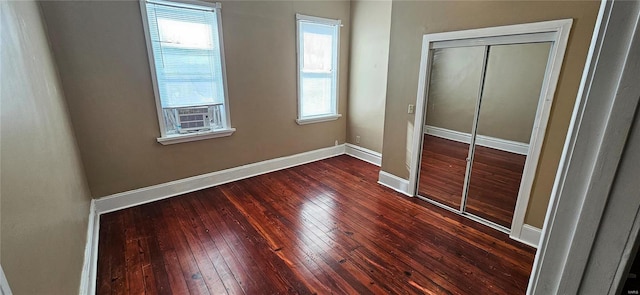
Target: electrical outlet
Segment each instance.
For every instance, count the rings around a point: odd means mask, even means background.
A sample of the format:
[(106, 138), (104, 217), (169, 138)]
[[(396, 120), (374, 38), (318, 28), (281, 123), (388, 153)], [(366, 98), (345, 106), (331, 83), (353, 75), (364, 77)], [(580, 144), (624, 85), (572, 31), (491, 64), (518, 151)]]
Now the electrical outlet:
[(356, 136), (356, 143), (360, 143), (360, 136)]
[(409, 104), (408, 107), (408, 113), (411, 114), (415, 113), (415, 105), (411, 104)]

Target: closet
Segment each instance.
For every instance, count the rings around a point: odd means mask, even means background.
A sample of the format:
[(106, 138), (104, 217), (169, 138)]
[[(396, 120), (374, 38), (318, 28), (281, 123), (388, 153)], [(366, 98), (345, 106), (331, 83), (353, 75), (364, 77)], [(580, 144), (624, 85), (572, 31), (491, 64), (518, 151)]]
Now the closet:
[(426, 201), (458, 213), (507, 233), (511, 231), (515, 208), (520, 195), (531, 193), (544, 132), (538, 129), (546, 126), (550, 109), (549, 86), (552, 71), (550, 67), (557, 53), (557, 32), (541, 32), (539, 33), (500, 35), (489, 37), (452, 39), (430, 42), (423, 54), (427, 65), (424, 77), (424, 96), (423, 109), (416, 121), (422, 131), (419, 136), (417, 167), (415, 171), (416, 195)]

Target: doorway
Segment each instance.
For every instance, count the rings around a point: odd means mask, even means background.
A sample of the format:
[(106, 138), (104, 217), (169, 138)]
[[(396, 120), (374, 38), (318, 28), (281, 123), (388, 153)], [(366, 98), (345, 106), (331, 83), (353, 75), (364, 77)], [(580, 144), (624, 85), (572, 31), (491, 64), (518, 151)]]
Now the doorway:
[(509, 234), (516, 239), (520, 238), (529, 197), (532, 189), (554, 93), (572, 20), (560, 20), (547, 22), (424, 35), (412, 155), (410, 184), (414, 195), (428, 202), (452, 211)]

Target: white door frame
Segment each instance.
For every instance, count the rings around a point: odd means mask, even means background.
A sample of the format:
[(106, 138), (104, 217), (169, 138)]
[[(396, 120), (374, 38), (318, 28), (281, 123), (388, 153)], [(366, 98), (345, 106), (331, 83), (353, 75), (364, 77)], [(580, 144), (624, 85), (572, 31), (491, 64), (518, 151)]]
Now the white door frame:
[(10, 288), (7, 280), (1, 265), (0, 266), (0, 295), (11, 295), (13, 294)]
[[(413, 137), (412, 152), (410, 166), (409, 189), (408, 193), (413, 196), (417, 195), (419, 164), (421, 156), (423, 132), (428, 94), (428, 84), (431, 65), (432, 48), (446, 46), (451, 47), (466, 46), (478, 46), (500, 44), (537, 42), (541, 40), (527, 38), (537, 38), (542, 35), (547, 36), (547, 40), (553, 42), (550, 52), (535, 119), (519, 192), (511, 226), (510, 236), (515, 239), (520, 240), (526, 212), (537, 166), (539, 159), (551, 109), (572, 23), (571, 19), (558, 20), (487, 28), (459, 31), (429, 34), (423, 36), (422, 50)], [(538, 34), (534, 36), (528, 36), (522, 34)], [(463, 215), (476, 219), (467, 214)], [(484, 223), (494, 227), (491, 223)]]
[[(636, 253), (640, 224), (640, 203), (638, 199), (638, 175), (640, 170), (636, 158), (624, 156), (625, 149), (637, 148), (639, 139), (637, 133), (630, 133), (632, 123), (639, 129), (640, 86), (637, 80), (640, 75), (640, 1), (602, 1), (602, 2), (574, 111), (542, 232), (542, 238), (534, 263), (527, 294), (618, 294), (620, 286), (626, 277), (630, 258)], [(638, 153), (638, 149), (625, 151), (632, 154)]]

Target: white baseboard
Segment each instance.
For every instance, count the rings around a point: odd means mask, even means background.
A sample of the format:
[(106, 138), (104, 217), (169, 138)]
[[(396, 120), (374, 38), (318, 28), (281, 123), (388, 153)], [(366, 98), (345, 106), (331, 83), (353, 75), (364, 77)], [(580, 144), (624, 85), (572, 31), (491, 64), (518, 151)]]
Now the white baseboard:
[(413, 197), (409, 192), (408, 187), (409, 189), (409, 181), (384, 171), (379, 171), (379, 178), (378, 183), (382, 185), (390, 188), (398, 192), (408, 196)]
[(515, 236), (511, 236), (509, 237), (520, 242), (528, 245), (535, 248), (538, 248), (539, 243), (541, 235), (541, 229), (535, 227), (524, 223), (519, 237)]
[(345, 144), (345, 153), (348, 155), (370, 163), (377, 166), (381, 166), (382, 157), (381, 153), (376, 152), (356, 145), (350, 144)]
[(267, 173), (316, 161), (340, 155), (345, 154), (345, 148), (344, 144), (289, 156), (273, 159), (214, 172), (143, 188), (120, 193), (100, 198), (95, 200), (96, 212), (100, 214), (111, 212), (159, 200), (231, 182)]
[[(514, 141), (481, 135), (476, 136), (476, 144), (482, 146), (523, 155), (528, 155), (528, 144)], [(447, 129), (428, 125), (425, 125), (424, 133), (430, 135), (455, 141), (469, 144), (471, 140), (471, 134)]]
[(90, 207), (88, 221), (87, 234), (85, 247), (83, 267), (82, 269), (79, 293), (82, 295), (95, 294), (97, 273), (97, 258), (99, 231), (99, 216), (96, 211), (95, 200), (92, 200)]

